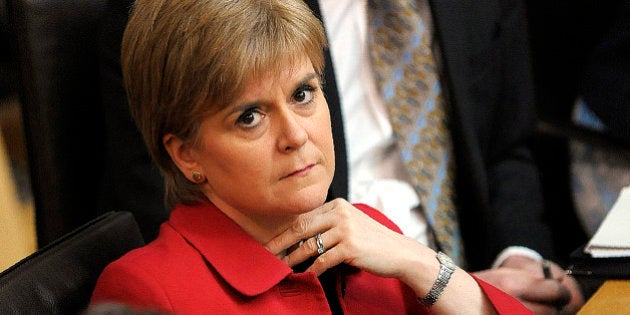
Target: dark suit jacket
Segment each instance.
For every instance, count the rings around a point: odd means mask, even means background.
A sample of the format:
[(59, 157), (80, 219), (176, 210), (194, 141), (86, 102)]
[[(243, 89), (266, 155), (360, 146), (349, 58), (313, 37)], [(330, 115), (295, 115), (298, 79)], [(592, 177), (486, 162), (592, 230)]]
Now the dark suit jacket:
[[(535, 112), (528, 41), (524, 7), (521, 1), (431, 1), (435, 30), (442, 53), (441, 59), (445, 70), (443, 81), (451, 111), (452, 131), (457, 165), (456, 189), (458, 210), (469, 270), (487, 268), (500, 250), (511, 245), (527, 246), (548, 257), (552, 256), (551, 234), (544, 217), (538, 174), (528, 147), (535, 125)], [(331, 112), (337, 159), (337, 168), (331, 194), (336, 197), (345, 197), (347, 193), (347, 167), (342, 122), (332, 66), (328, 61), (326, 76), (326, 93)], [(306, 1), (316, 13), (320, 15), (317, 1)]]
[[(435, 1), (431, 2), (435, 27), (442, 52), (441, 59), (445, 70), (443, 83), (452, 115), (452, 134), (454, 142), (457, 168), (456, 188), (458, 211), (470, 270), (486, 268), (500, 250), (509, 245), (523, 245), (534, 249), (546, 256), (551, 256), (550, 234), (544, 222), (537, 172), (532, 162), (527, 146), (535, 121), (527, 38), (524, 22), (524, 6), (518, 1), (481, 0), (477, 1)], [(134, 212), (147, 240), (154, 238), (158, 228), (157, 222), (165, 220), (168, 214), (155, 200), (162, 200), (163, 188), (158, 188), (159, 174), (150, 165), (147, 154), (137, 140), (133, 146), (129, 146), (130, 139), (140, 139), (128, 113), (119, 67), (120, 38), (123, 31), (130, 0), (111, 0), (109, 11), (114, 14), (108, 18), (102, 57), (103, 69), (112, 75), (103, 82), (104, 97), (111, 130), (108, 140), (113, 154), (108, 158), (112, 166), (108, 172), (110, 179), (104, 186), (103, 210), (124, 209)], [(326, 94), (330, 108), (336, 148), (337, 168), (329, 197), (346, 197), (348, 184), (343, 123), (330, 55), (327, 53)], [(309, 5), (319, 15), (318, 1), (308, 0)]]

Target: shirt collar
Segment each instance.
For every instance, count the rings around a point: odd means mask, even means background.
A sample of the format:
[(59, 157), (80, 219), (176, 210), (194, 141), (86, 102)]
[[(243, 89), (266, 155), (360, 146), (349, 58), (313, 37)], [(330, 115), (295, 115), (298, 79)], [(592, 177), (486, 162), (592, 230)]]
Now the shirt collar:
[(207, 261), (219, 274), (225, 281), (242, 294), (248, 296), (255, 296), (267, 291), (276, 285), (288, 275), (292, 273), (292, 269), (267, 250), (258, 242), (246, 233), (238, 224), (228, 217), (215, 206), (210, 203), (192, 206), (177, 205), (171, 214), (169, 224), (187, 240), (191, 246), (198, 250)]

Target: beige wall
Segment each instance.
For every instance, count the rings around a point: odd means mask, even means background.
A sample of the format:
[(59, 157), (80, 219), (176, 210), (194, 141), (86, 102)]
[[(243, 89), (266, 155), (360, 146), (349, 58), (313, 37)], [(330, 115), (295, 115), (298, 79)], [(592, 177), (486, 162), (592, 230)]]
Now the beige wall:
[[(0, 271), (4, 270), (36, 250), (36, 236), (34, 220), (34, 209), (31, 201), (24, 201), (19, 198), (16, 184), (14, 179), (7, 147), (7, 141), (0, 127)], [(8, 111), (6, 106), (2, 106), (0, 124), (7, 124), (7, 119), (9, 119), (14, 111)], [(16, 143), (10, 142), (13, 146)], [(11, 140), (15, 140), (12, 136)]]

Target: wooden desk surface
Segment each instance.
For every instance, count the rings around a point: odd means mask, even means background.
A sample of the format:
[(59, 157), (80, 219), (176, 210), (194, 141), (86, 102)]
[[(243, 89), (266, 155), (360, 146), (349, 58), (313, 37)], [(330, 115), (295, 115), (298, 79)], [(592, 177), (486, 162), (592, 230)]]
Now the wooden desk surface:
[(617, 315), (630, 314), (630, 280), (608, 280), (600, 287), (577, 313), (577, 315), (608, 314), (613, 314)]

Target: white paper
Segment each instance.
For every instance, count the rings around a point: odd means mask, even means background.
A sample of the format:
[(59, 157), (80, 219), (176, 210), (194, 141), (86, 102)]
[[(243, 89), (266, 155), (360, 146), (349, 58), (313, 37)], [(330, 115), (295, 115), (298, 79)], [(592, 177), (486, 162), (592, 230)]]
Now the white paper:
[(623, 188), (618, 198), (585, 248), (585, 252), (591, 254), (592, 257), (600, 258), (613, 257), (630, 257), (630, 186)]

